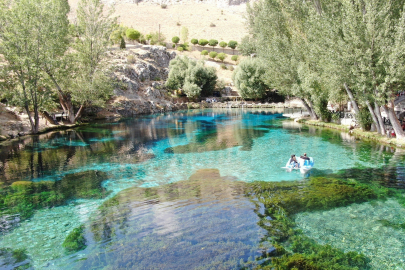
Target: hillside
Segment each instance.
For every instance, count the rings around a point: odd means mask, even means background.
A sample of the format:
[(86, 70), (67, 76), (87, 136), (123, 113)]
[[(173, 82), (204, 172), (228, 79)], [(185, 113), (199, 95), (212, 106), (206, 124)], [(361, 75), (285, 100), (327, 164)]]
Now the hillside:
[[(137, 5), (134, 0), (128, 3), (130, 1), (117, 1), (107, 1), (115, 11), (115, 15), (119, 17), (119, 22), (129, 27), (132, 27), (144, 34), (158, 31), (160, 26), (160, 31), (166, 36), (166, 41), (171, 41), (172, 36), (180, 36), (180, 31), (183, 26), (187, 27), (189, 31), (189, 39), (193, 38), (216, 39), (220, 41), (224, 41), (235, 40), (239, 42), (247, 33), (245, 26), (244, 14), (246, 9), (246, 4), (244, 3), (237, 5), (228, 5), (223, 1), (202, 1), (198, 3), (190, 1), (177, 1), (176, 4), (168, 4), (164, 10), (159, 4), (152, 2), (141, 2)], [(79, 0), (69, 0), (71, 7), (71, 17), (73, 17)], [(212, 23), (216, 27), (209, 27)]]

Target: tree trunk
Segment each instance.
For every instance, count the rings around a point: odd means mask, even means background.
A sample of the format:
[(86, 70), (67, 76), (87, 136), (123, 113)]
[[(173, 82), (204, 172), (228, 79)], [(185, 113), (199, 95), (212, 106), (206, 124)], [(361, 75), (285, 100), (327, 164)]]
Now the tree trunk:
[(59, 124), (50, 116), (48, 112), (44, 111), (42, 111), (41, 114), (51, 123), (55, 125)]
[(318, 119), (316, 117), (314, 118), (313, 112), (309, 105), (308, 104), (305, 99), (301, 98), (299, 98), (302, 102), (304, 106), (307, 110), (309, 113), (311, 117), (311, 119), (316, 120)]
[(75, 117), (74, 118), (74, 122), (75, 122), (80, 118), (82, 114), (84, 109), (84, 105), (81, 105)]
[(307, 100), (306, 100), (311, 110), (312, 114), (312, 119), (314, 120), (318, 120), (318, 118), (319, 118), (314, 109), (314, 106), (311, 100), (309, 99)]
[(376, 128), (377, 128), (377, 132), (381, 134), (381, 129), (379, 121), (376, 115), (374, 110), (371, 105), (369, 101), (367, 99), (366, 104), (367, 106), (371, 115)]
[(344, 86), (346, 91), (353, 106), (353, 110), (354, 109), (356, 114), (359, 115), (359, 108), (356, 101), (355, 100), (353, 94), (347, 84), (348, 83), (344, 83)]
[(375, 113), (380, 125), (380, 134), (385, 136), (386, 132), (383, 120), (381, 114), (380, 107), (375, 101), (374, 103), (374, 107)]
[(397, 117), (396, 116), (394, 109), (394, 105), (393, 101), (389, 101), (388, 104), (383, 106), (384, 110), (387, 114), (389, 118), (396, 135), (397, 139), (401, 139), (405, 138), (405, 136), (399, 121)]
[(26, 102), (24, 107), (27, 113), (28, 117), (31, 127), (31, 131), (34, 135), (36, 133), (35, 130), (35, 125), (29, 110), (29, 106), (27, 102)]

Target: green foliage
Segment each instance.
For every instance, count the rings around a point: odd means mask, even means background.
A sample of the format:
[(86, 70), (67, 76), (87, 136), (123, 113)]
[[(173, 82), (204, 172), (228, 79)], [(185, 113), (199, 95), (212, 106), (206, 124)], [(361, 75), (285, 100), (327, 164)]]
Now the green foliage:
[(180, 52), (183, 52), (184, 50), (184, 48), (183, 47), (179, 47), (176, 49)]
[(221, 69), (227, 70), (227, 66), (224, 64), (222, 64), (220, 65)]
[(204, 47), (205, 46), (209, 43), (208, 40), (204, 39), (200, 39), (198, 42), (199, 45)]
[(201, 55), (205, 55), (204, 56), (208, 55), (209, 52), (206, 50), (202, 50), (201, 53)]
[(257, 59), (247, 59), (242, 61), (235, 70), (232, 76), (233, 81), (238, 91), (239, 95), (243, 98), (255, 99), (263, 97), (267, 88), (268, 88), (263, 81), (263, 77), (265, 73), (265, 69)]
[(176, 44), (177, 45), (179, 43), (180, 39), (178, 36), (176, 36), (172, 38), (172, 42)]
[(195, 38), (191, 39), (191, 41), (190, 42), (194, 45), (198, 44), (198, 39), (193, 39)]
[(217, 57), (218, 53), (214, 51), (212, 51), (209, 53), (209, 57), (213, 59), (215, 59)]
[(183, 42), (183, 43), (187, 42), (188, 38), (189, 32), (187, 27), (183, 26), (181, 30), (181, 39)]
[(235, 50), (238, 44), (236, 41), (231, 40), (231, 41), (228, 42), (228, 47), (234, 50), (234, 48)]
[(78, 227), (73, 229), (65, 239), (62, 245), (67, 251), (72, 252), (76, 252), (85, 249), (86, 247), (84, 235), (84, 226), (82, 225)]
[(360, 108), (359, 113), (359, 115), (357, 115), (356, 120), (357, 118), (361, 126), (364, 130), (370, 130), (371, 126), (371, 125), (373, 122), (372, 116), (367, 108)]
[(257, 52), (255, 41), (254, 39), (248, 36), (244, 36), (246, 37), (242, 38), (241, 43), (238, 47), (239, 50), (241, 51), (242, 55), (249, 56)]
[(210, 46), (214, 47), (218, 45), (218, 40), (212, 39), (211, 40), (210, 39), (208, 43), (209, 45)]
[(188, 81), (186, 81), (183, 87), (183, 90), (187, 97), (194, 98), (199, 97), (201, 92), (201, 88), (199, 87), (195, 84)]
[(126, 37), (131, 40), (135, 40), (139, 41), (139, 39), (141, 35), (142, 34), (138, 31), (132, 28), (128, 28), (126, 31)]
[(217, 56), (218, 59), (222, 62), (226, 59), (228, 55), (224, 53), (219, 53)]
[(122, 36), (120, 44), (120, 49), (125, 49), (126, 48), (126, 44), (124, 39)]
[(231, 60), (235, 62), (236, 63), (238, 61), (239, 57), (238, 55), (232, 55)]
[(1, 266), (5, 269), (16, 269), (20, 270), (25, 269), (34, 269), (29, 261), (29, 258), (27, 254), (25, 249), (16, 249), (4, 248), (0, 248), (0, 261), (2, 262)]
[(114, 31), (111, 33), (110, 38), (112, 42), (116, 44), (121, 42), (121, 39), (126, 37), (126, 32), (128, 28), (129, 27), (127, 27), (123, 25), (118, 25), (120, 26), (116, 26)]
[(153, 45), (163, 45), (166, 39), (164, 35), (161, 32), (159, 36), (159, 32), (152, 32), (154, 33), (150, 33), (150, 44)]
[(197, 91), (194, 85), (198, 86), (200, 90), (202, 95), (210, 95), (214, 91), (217, 78), (216, 73), (214, 68), (209, 67), (205, 67), (203, 62), (199, 62), (192, 60), (187, 57), (182, 57), (178, 56), (170, 62), (169, 70), (170, 69), (168, 78), (166, 82), (166, 87), (169, 89), (177, 90), (175, 89), (183, 88), (186, 83), (190, 94), (193, 97), (195, 97), (195, 92)]
[(223, 49), (228, 46), (228, 43), (224, 41), (221, 41), (219, 44), (219, 46), (223, 48)]
[(106, 174), (91, 171), (64, 176), (62, 180), (55, 182), (46, 182), (16, 181), (9, 187), (2, 190), (0, 198), (0, 208), (5, 210), (0, 213), (1, 215), (6, 214), (19, 214), (22, 219), (28, 218), (33, 214), (34, 210), (49, 207), (59, 206), (65, 204), (67, 200), (74, 198), (102, 198), (109, 194), (105, 189), (101, 187), (101, 182), (106, 179)]

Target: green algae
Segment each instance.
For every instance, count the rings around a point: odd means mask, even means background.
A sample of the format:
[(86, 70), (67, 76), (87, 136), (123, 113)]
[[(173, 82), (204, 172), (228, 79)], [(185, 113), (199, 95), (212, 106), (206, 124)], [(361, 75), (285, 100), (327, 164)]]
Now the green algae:
[(381, 219), (383, 220), (378, 220), (383, 226), (390, 227), (396, 229), (405, 229), (405, 222), (403, 223), (398, 224), (390, 221), (389, 220)]
[(84, 225), (82, 225), (78, 227), (73, 229), (65, 239), (62, 245), (68, 252), (76, 252), (82, 250), (86, 248), (86, 245), (84, 235)]
[(66, 175), (62, 180), (53, 182), (49, 181), (36, 182), (26, 181), (19, 181), (13, 182), (10, 186), (0, 190), (0, 209), (5, 209), (0, 212), (0, 216), (12, 214), (19, 214), (22, 220), (29, 218), (33, 214), (34, 210), (50, 207), (60, 206), (66, 204), (68, 200), (79, 198), (91, 199), (92, 198), (96, 199), (103, 198), (109, 194), (101, 185), (102, 181), (107, 180), (107, 176), (104, 172), (89, 171)]
[(30, 261), (25, 249), (16, 249), (4, 248), (0, 248), (0, 268), (11, 269), (28, 269), (32, 268)]
[[(256, 213), (261, 218), (258, 224), (268, 231), (268, 238), (272, 241), (275, 248), (272, 259), (262, 264), (258, 269), (368, 269), (370, 260), (365, 255), (354, 252), (345, 252), (327, 245), (321, 245), (306, 236), (299, 230), (295, 229), (294, 215), (301, 212), (307, 211), (326, 210), (347, 205), (379, 199), (384, 199), (391, 194), (387, 188), (372, 186), (358, 182), (352, 179), (348, 180), (326, 177), (313, 177), (306, 181), (284, 182), (255, 182), (249, 183), (250, 189), (249, 194), (257, 206)], [(260, 205), (264, 205), (264, 211), (260, 211)]]

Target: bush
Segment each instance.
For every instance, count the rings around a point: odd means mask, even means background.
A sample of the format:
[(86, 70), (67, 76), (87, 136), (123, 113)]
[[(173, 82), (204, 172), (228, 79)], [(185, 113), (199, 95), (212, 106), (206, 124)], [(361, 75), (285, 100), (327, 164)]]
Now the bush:
[(191, 39), (191, 41), (190, 42), (194, 45), (198, 44), (198, 39)]
[(252, 54), (257, 52), (256, 45), (254, 39), (249, 37), (250, 36), (244, 36), (246, 37), (242, 38), (241, 43), (238, 47), (242, 54), (242, 55), (249, 56)]
[(216, 25), (214, 23), (210, 23), (210, 27), (215, 27)]
[(167, 4), (161, 4), (161, 8), (164, 9), (168, 8), (167, 7)]
[(225, 46), (226, 48), (228, 44), (226, 43), (228, 42), (221, 41), (219, 44), (219, 46), (223, 48), (224, 50)]
[(239, 57), (238, 55), (233, 55), (231, 58), (231, 60), (235, 62), (236, 63), (238, 61)]
[(176, 49), (180, 52), (183, 52), (184, 50), (184, 48), (180, 46)]
[(124, 39), (122, 36), (120, 44), (120, 49), (125, 49), (126, 48), (126, 44)]
[(262, 81), (265, 73), (265, 69), (257, 59), (247, 59), (242, 61), (235, 70), (232, 77), (234, 83), (240, 96), (246, 99), (257, 99), (263, 97), (267, 88), (266, 84)]
[(223, 53), (219, 53), (217, 57), (222, 63), (227, 57), (227, 54)]
[(215, 59), (218, 54), (217, 52), (213, 51), (212, 50), (209, 54), (209, 57), (213, 59)]
[(210, 96), (215, 89), (215, 86), (217, 78), (215, 69), (211, 67), (206, 67), (203, 62), (198, 62), (194, 60), (184, 57), (178, 56), (170, 62), (169, 69), (170, 69), (168, 78), (166, 82), (166, 88), (174, 90), (185, 87), (183, 86), (188, 82), (187, 86), (189, 95), (193, 95), (195, 97), (193, 93), (195, 93), (196, 89), (192, 84), (199, 86), (201, 95)]
[(228, 66), (228, 70), (233, 71), (234, 69), (235, 68), (231, 65), (232, 66)]
[(199, 97), (201, 92), (201, 88), (200, 88), (195, 84), (190, 82), (186, 82), (183, 87), (183, 90), (187, 97), (194, 98)]
[(152, 45), (156, 45), (156, 44), (160, 45), (165, 46), (165, 42), (164, 42), (166, 38), (165, 37), (161, 32), (159, 37), (159, 32), (153, 32), (155, 33), (150, 33), (150, 44)]
[(209, 52), (207, 50), (203, 50), (202, 52), (201, 50), (201, 55), (205, 55), (204, 56), (208, 55)]
[(172, 48), (175, 48), (176, 46), (176, 44), (172, 44)]
[(216, 47), (214, 46), (218, 45), (218, 40), (212, 39), (208, 41), (210, 42), (209, 43), (208, 42), (209, 46)]
[(140, 32), (132, 28), (128, 28), (126, 31), (126, 37), (131, 40), (139, 40), (141, 34), (140, 33)]
[(235, 41), (232, 40), (228, 42), (228, 47), (229, 47), (233, 50), (236, 48), (238, 43)]
[(208, 40), (204, 39), (200, 39), (198, 42), (199, 45), (204, 47), (205, 46), (209, 43)]
[(136, 61), (136, 59), (134, 55), (131, 54), (127, 56), (127, 59), (128, 63), (134, 64)]
[(180, 39), (178, 36), (176, 36), (172, 38), (172, 42), (177, 45), (179, 43)]
[(227, 70), (227, 66), (224, 64), (222, 64), (220, 65), (221, 69)]

